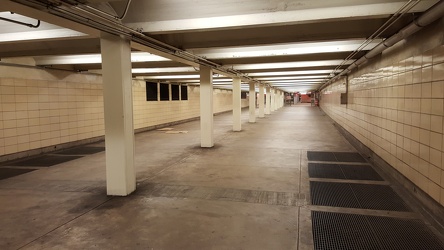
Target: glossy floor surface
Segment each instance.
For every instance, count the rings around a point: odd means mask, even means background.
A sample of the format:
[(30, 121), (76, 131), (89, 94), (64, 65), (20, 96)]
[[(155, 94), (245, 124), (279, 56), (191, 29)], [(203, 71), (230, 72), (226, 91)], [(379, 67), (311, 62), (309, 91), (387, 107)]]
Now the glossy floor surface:
[[(215, 116), (215, 147), (208, 149), (200, 148), (199, 120), (173, 126), (171, 130), (157, 130), (136, 134), (136, 151), (137, 191), (127, 197), (108, 197), (105, 192), (105, 151), (91, 154), (49, 167), (3, 166), (4, 167), (36, 170), (0, 181), (0, 249), (286, 249), (314, 249), (311, 215), (312, 210), (324, 211), (372, 213), (372, 211), (347, 208), (333, 208), (310, 205), (310, 179), (308, 175), (307, 151), (356, 152), (319, 108), (305, 105), (285, 106), (264, 118), (257, 118), (256, 123), (248, 123), (248, 110), (243, 111), (242, 132), (232, 132), (232, 115), (228, 113)], [(419, 217), (414, 212), (389, 212), (373, 211), (374, 214), (392, 214), (399, 217)], [(95, 143), (91, 147), (103, 147), (103, 143)]]

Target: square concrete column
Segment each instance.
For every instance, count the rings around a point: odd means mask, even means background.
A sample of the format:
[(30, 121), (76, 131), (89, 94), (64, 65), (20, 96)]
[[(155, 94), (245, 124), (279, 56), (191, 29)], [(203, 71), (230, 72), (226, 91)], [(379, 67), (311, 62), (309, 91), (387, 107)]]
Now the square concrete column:
[(258, 100), (259, 104), (259, 117), (262, 118), (265, 116), (264, 103), (264, 86), (263, 84), (259, 84), (259, 96)]
[(275, 90), (272, 88), (270, 91), (270, 110), (271, 112), (275, 111)]
[(281, 91), (280, 105), (281, 109), (284, 105), (284, 101), (285, 97), (284, 92)]
[(214, 147), (213, 114), (213, 93), (212, 72), (212, 68), (205, 66), (200, 66), (200, 115), (201, 137), (201, 147)]
[(268, 85), (266, 88), (266, 104), (265, 113), (266, 115), (270, 115), (271, 113), (271, 93), (270, 88)]
[(103, 78), (104, 112), (105, 128), (106, 164), (106, 171), (107, 195), (126, 196), (135, 190), (136, 186), (136, 179), (134, 165), (134, 139), (132, 89), (131, 56), (131, 52), (130, 41), (118, 36), (103, 33), (101, 39), (102, 70)]
[(278, 108), (277, 109), (278, 97), (278, 93), (277, 89), (274, 89), (274, 96), (273, 94), (274, 98), (274, 102), (273, 103), (275, 112)]
[(236, 77), (237, 78), (233, 78), (233, 127), (233, 131), (241, 131), (241, 79)]
[(256, 121), (256, 97), (255, 84), (254, 82), (250, 82), (249, 85), (249, 122), (251, 123), (255, 123)]

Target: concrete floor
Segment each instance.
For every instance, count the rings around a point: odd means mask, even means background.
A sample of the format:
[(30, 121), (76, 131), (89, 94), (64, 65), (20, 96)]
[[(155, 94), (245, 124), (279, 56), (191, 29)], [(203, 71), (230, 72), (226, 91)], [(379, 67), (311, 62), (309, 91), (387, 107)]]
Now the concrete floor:
[(163, 131), (153, 131), (136, 134), (136, 161), (138, 188), (136, 192), (128, 197), (107, 197), (105, 193), (105, 153), (102, 152), (0, 181), (0, 249), (313, 249), (309, 200), (309, 184), (306, 151), (356, 151), (339, 133), (328, 118), (317, 108), (304, 105), (281, 108), (253, 124), (248, 124), (248, 110), (243, 111), (243, 127), (241, 132), (232, 132), (231, 112), (215, 116), (215, 147), (210, 149), (200, 149), (199, 122), (195, 121), (173, 126), (174, 131), (188, 131), (188, 133), (168, 134)]

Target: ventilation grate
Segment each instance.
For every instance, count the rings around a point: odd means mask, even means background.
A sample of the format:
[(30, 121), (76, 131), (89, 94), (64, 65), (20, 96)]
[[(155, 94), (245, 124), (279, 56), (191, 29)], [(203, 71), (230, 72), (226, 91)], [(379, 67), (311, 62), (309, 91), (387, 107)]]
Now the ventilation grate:
[(346, 177), (347, 179), (358, 180), (368, 180), (383, 181), (384, 179), (369, 165), (341, 165), (341, 169)]
[(335, 158), (336, 156), (337, 161), (342, 162), (366, 162), (366, 161), (359, 153), (347, 152), (334, 152)]
[(310, 188), (312, 203), (314, 205), (338, 207), (358, 208), (367, 209), (398, 211), (411, 211), (402, 200), (389, 186), (383, 185), (356, 184), (352, 183), (342, 183), (322, 182), (310, 181)]
[(5, 179), (16, 176), (36, 170), (34, 169), (24, 169), (6, 168), (0, 168), (0, 180)]
[(71, 156), (51, 155), (44, 155), (39, 157), (8, 163), (5, 165), (12, 166), (17, 166), (36, 167), (47, 167), (66, 162), (83, 157), (81, 156)]
[(336, 157), (334, 156), (333, 152), (326, 152), (312, 151), (308, 151), (307, 154), (308, 160), (311, 161), (332, 161), (332, 162), (336, 161)]
[(307, 157), (309, 161), (319, 161), (340, 162), (361, 162), (365, 163), (366, 161), (359, 153), (353, 152), (333, 152), (311, 151), (307, 151)]
[(346, 178), (342, 170), (341, 169), (340, 165), (336, 164), (332, 164), (312, 163), (308, 163), (308, 171), (309, 177), (314, 178), (321, 178), (340, 179), (344, 179)]
[(372, 233), (371, 229), (367, 226), (363, 226), (366, 224), (366, 219), (364, 215), (336, 213), (312, 211), (313, 238), (314, 242), (314, 249), (319, 250), (369, 250), (380, 249), (380, 248)]
[(405, 219), (353, 214), (336, 213), (330, 212), (312, 211), (312, 220), (314, 245), (316, 250), (324, 250), (379, 249), (383, 250), (387, 249), (412, 250), (418, 250), (422, 249), (433, 250), (444, 250), (444, 245), (439, 239), (422, 221), (414, 219)]
[(345, 165), (335, 164), (313, 163), (308, 163), (308, 169), (309, 177), (314, 178), (321, 178), (340, 179), (363, 180), (371, 180), (382, 181), (383, 179), (371, 166), (367, 165)]
[(56, 152), (55, 154), (66, 155), (88, 155), (93, 154), (104, 151), (105, 149), (105, 147), (91, 147), (85, 146), (87, 147), (80, 147), (72, 148)]

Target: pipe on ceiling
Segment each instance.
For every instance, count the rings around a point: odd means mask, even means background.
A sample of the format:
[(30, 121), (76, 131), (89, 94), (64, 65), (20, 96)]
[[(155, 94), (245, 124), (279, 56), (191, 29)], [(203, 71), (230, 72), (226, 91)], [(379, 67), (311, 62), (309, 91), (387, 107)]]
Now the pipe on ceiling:
[(388, 48), (392, 46), (402, 40), (408, 37), (440, 18), (444, 16), (444, 1), (440, 1), (430, 8), (419, 17), (411, 23), (392, 36), (386, 39), (380, 43), (362, 57), (353, 63), (346, 69), (336, 76), (330, 80), (318, 89), (321, 90), (336, 80), (340, 77), (345, 75), (351, 72), (352, 70), (366, 62), (370, 59), (378, 55)]
[[(39, 20), (37, 20), (37, 24), (33, 25), (35, 24), (27, 23), (23, 22), (7, 18), (1, 17), (0, 16), (0, 20), (1, 20), (17, 24), (25, 26), (32, 28), (38, 28), (40, 25), (41, 21)], [(14, 14), (12, 11), (11, 14)]]

